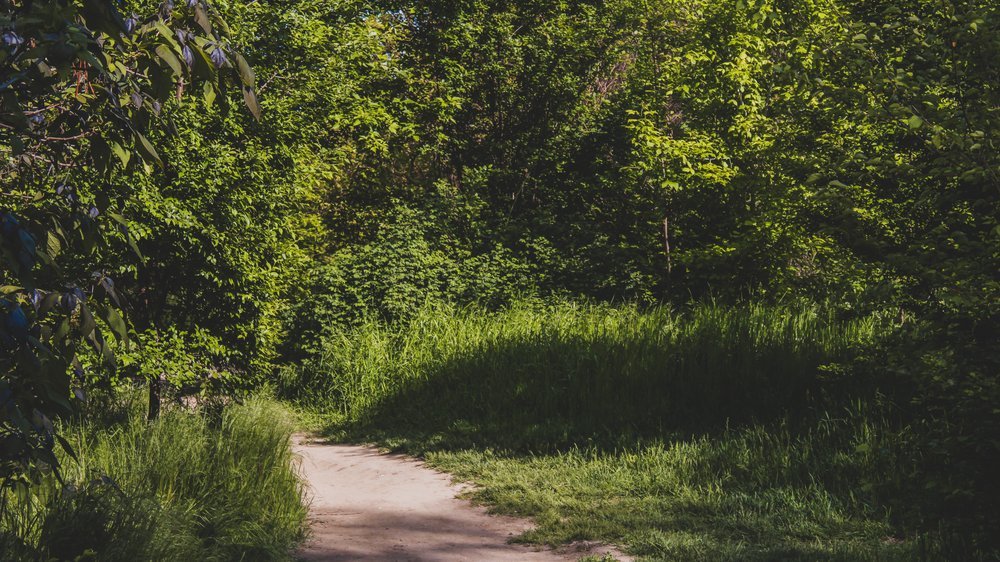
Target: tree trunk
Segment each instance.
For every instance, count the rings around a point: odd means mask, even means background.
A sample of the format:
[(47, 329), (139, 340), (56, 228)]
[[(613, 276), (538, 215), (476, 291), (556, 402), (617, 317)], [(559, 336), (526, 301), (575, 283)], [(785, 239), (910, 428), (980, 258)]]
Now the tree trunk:
[(665, 250), (667, 261), (667, 269), (668, 275), (672, 273), (672, 261), (670, 241), (669, 222), (669, 217), (665, 217), (663, 221), (663, 227)]
[(147, 415), (148, 421), (154, 421), (159, 417), (161, 406), (162, 390), (165, 379), (165, 375), (161, 375), (149, 381), (148, 417)]

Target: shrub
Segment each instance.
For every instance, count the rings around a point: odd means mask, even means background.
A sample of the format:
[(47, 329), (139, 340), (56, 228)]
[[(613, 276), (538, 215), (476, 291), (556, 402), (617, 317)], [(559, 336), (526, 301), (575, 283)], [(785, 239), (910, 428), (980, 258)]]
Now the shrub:
[(428, 302), (450, 302), (460, 304), (477, 304), (487, 309), (496, 309), (535, 291), (531, 282), (533, 268), (502, 246), (491, 247), (477, 253), (434, 238), (434, 232), (412, 211), (399, 208), (397, 218), (386, 226), (371, 243), (346, 249), (333, 255), (328, 262), (313, 269), (310, 275), (308, 296), (295, 311), (290, 333), (295, 335), (289, 347), (295, 352), (316, 352), (322, 339), (338, 330), (372, 321), (392, 323), (412, 319)]

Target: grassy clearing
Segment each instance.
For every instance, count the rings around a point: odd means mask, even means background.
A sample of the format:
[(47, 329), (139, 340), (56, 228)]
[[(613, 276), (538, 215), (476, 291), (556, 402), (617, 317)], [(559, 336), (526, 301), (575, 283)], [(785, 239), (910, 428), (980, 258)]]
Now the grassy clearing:
[(523, 305), (495, 315), (446, 307), (429, 308), (404, 329), (368, 324), (325, 341), (324, 352), (285, 376), (285, 392), (303, 404), (320, 404), (327, 413), (329, 434), (345, 439), (368, 440), (427, 457), (432, 464), (481, 485), (474, 497), (501, 511), (535, 517), (540, 526), (522, 540), (555, 544), (588, 538), (617, 542), (636, 555), (663, 560), (908, 560), (932, 555), (921, 541), (893, 539), (890, 514), (880, 507), (875, 482), (892, 474), (893, 461), (886, 445), (896, 435), (862, 402), (851, 403), (849, 395), (864, 392), (837, 364), (846, 363), (885, 329), (875, 318), (843, 321), (817, 307), (697, 306), (682, 313), (659, 309), (562, 304), (545, 307)]
[(228, 407), (216, 414), (169, 411), (151, 425), (144, 420), (138, 408), (117, 412), (115, 423), (79, 422), (63, 431), (78, 453), (79, 462), (67, 461), (64, 466), (65, 487), (51, 479), (25, 493), (8, 492), (4, 497), (0, 549), (5, 560), (94, 559), (105, 561), (179, 560), (285, 560), (292, 545), (302, 538), (306, 512), (301, 500), (302, 485), (293, 469), (289, 438), (295, 426), (286, 410), (271, 401), (252, 400), (243, 405)]
[(612, 451), (585, 449), (542, 455), (518, 455), (477, 450), (429, 452), (428, 463), (479, 485), (472, 497), (499, 512), (534, 517), (539, 527), (519, 540), (557, 545), (578, 540), (600, 540), (625, 545), (628, 552), (647, 559), (688, 561), (761, 560), (912, 560), (924, 558), (923, 544), (895, 539), (885, 517), (864, 502), (865, 490), (843, 490), (861, 466), (851, 446), (837, 447), (827, 435), (793, 436), (771, 428), (757, 427), (724, 434), (665, 442), (638, 444), (631, 449)]

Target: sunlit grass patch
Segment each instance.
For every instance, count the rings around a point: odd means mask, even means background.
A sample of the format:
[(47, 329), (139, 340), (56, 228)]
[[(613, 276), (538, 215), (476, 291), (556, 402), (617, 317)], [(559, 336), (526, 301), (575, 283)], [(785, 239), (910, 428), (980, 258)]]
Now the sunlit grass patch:
[(815, 435), (809, 438), (815, 465), (802, 456), (803, 438), (793, 439), (780, 433), (762, 443), (763, 427), (743, 431), (664, 443), (645, 443), (620, 451), (575, 450), (539, 455), (518, 455), (470, 450), (430, 452), (427, 456), (429, 464), (479, 485), (471, 496), (498, 512), (532, 517), (539, 526), (518, 540), (556, 545), (581, 540), (601, 540), (624, 545), (630, 553), (659, 560), (914, 560), (917, 544), (891, 539), (892, 530), (883, 514), (869, 509), (860, 499), (837, 491), (848, 482), (823, 482), (836, 475), (836, 468), (819, 466), (844, 452), (847, 445)]
[(232, 405), (216, 415), (177, 410), (166, 411), (159, 420), (149, 424), (138, 412), (125, 412), (126, 420), (109, 425), (93, 422), (78, 422), (63, 429), (80, 460), (63, 462), (64, 487), (52, 477), (24, 494), (6, 493), (0, 549), (10, 559), (47, 559), (72, 560), (81, 555), (109, 561), (172, 560), (289, 560), (289, 550), (303, 535), (306, 512), (302, 502), (302, 484), (295, 472), (289, 439), (295, 425), (285, 409), (272, 401), (252, 400), (243, 405)]

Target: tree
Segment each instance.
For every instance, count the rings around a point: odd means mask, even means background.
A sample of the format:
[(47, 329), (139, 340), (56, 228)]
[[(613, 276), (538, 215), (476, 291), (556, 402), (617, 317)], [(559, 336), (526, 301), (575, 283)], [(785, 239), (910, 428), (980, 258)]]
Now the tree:
[(51, 421), (73, 411), (74, 381), (82, 377), (85, 364), (77, 351), (89, 349), (98, 362), (112, 368), (115, 361), (111, 338), (128, 339), (128, 327), (122, 312), (127, 306), (101, 258), (117, 246), (135, 246), (125, 218), (119, 212), (124, 205), (104, 183), (116, 169), (152, 169), (163, 162), (147, 135), (165, 106), (192, 91), (211, 99), (238, 83), (250, 112), (259, 113), (251, 67), (228, 45), (226, 24), (205, 0), (189, 0), (178, 6), (167, 0), (149, 15), (125, 17), (112, 0), (5, 0), (0, 3), (0, 164), (3, 296), (0, 300), (0, 478), (8, 485), (26, 483), (58, 465), (53, 446), (60, 440)]

